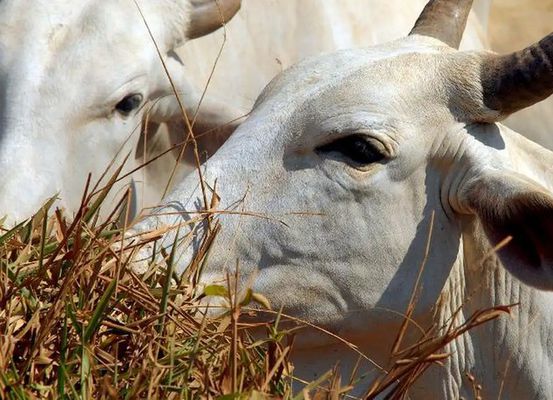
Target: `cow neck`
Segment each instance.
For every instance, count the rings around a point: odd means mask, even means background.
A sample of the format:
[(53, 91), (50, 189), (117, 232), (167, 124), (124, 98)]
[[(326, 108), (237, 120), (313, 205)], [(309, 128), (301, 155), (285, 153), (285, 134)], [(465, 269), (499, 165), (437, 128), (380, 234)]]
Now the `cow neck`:
[[(507, 272), (494, 254), (477, 220), (465, 221), (459, 259), (453, 266), (437, 309), (437, 320), (441, 326), (450, 320), (454, 314), (456, 327), (478, 311), (500, 305), (520, 304), (513, 308), (511, 317), (506, 315), (472, 330), (452, 343), (446, 350), (452, 354), (446, 368), (434, 367), (424, 376), (414, 393), (419, 394), (431, 394), (424, 389), (434, 387), (431, 393), (442, 398), (474, 398), (474, 385), (482, 385), (482, 398), (550, 398), (553, 393), (553, 382), (551, 378), (553, 371), (553, 349), (550, 345), (552, 338), (550, 328), (553, 324), (553, 317), (550, 312), (553, 307), (553, 294), (533, 289), (523, 284)], [(436, 382), (441, 382), (441, 387), (436, 389)], [(475, 377), (472, 383), (467, 374)], [(484, 381), (485, 375), (490, 380)]]

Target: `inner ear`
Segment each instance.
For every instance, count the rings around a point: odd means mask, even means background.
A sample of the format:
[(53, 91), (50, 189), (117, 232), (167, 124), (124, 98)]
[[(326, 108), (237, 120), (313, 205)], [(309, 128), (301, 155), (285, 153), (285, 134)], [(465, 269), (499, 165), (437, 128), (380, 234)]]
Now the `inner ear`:
[(464, 195), (468, 206), (479, 218), (485, 231), (492, 245), (496, 245), (505, 239), (511, 237), (510, 242), (498, 250), (498, 255), (504, 266), (515, 276), (522, 281), (534, 287), (546, 290), (553, 290), (553, 197), (546, 189), (523, 177), (515, 174), (500, 175), (496, 173), (484, 173), (484, 175), (473, 181)]
[(538, 269), (544, 265), (553, 263), (553, 247), (551, 241), (553, 237), (553, 202), (549, 196), (532, 193), (518, 195), (510, 199), (507, 209), (501, 211), (502, 215), (497, 211), (498, 216), (493, 215), (494, 210), (489, 210), (485, 216), (481, 216), (488, 236), (496, 243), (507, 237), (512, 237), (510, 251), (503, 249), (499, 250), (500, 254), (504, 253), (505, 257), (510, 256), (533, 268)]

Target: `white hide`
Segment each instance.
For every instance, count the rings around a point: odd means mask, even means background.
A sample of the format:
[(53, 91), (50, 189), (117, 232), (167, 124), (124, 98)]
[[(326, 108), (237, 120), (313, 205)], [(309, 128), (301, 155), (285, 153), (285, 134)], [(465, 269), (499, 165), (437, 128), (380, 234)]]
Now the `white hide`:
[[(390, 348), (401, 324), (422, 263), (432, 216), (434, 234), (413, 317), (421, 326), (446, 323), (460, 306), (457, 323), (487, 307), (521, 302), (512, 318), (502, 318), (469, 332), (443, 351), (453, 353), (444, 366), (434, 365), (410, 390), (410, 399), (446, 399), (473, 398), (474, 387), (465, 374), (470, 373), (482, 387), (483, 399), (553, 399), (551, 330), (553, 295), (534, 288), (553, 290), (552, 255), (547, 244), (553, 234), (552, 153), (499, 124), (481, 124), (476, 121), (493, 119), (497, 114), (483, 106), (480, 82), (481, 53), (459, 53), (432, 39), (414, 36), (377, 47), (342, 51), (302, 62), (277, 76), (258, 98), (251, 115), (202, 168), (209, 189), (216, 181), (221, 210), (246, 211), (244, 215), (225, 213), (218, 216), (222, 227), (210, 252), (204, 279), (212, 283), (239, 264), (243, 282), (253, 282), (253, 289), (268, 297), (274, 308), (321, 326), (352, 342), (377, 364), (388, 368)], [(294, 357), (297, 375), (310, 381), (339, 362), (344, 382), (348, 380), (358, 355), (327, 336), (302, 330), (297, 339)], [(138, 226), (138, 230), (176, 224), (197, 215), (204, 202), (196, 175), (189, 175), (168, 198), (166, 205)], [(352, 134), (361, 135), (385, 158), (380, 162), (357, 165), (341, 152), (322, 152), (320, 147)], [(358, 373), (369, 373), (356, 392), (361, 395), (377, 372), (373, 364), (363, 360)], [(205, 225), (194, 226), (198, 236), (179, 258), (180, 271), (186, 267)], [(490, 254), (491, 248), (507, 235), (514, 235), (513, 242), (496, 256)], [(412, 340), (417, 330), (411, 326), (408, 337)], [(164, 244), (174, 243), (169, 235)]]
[[(303, 59), (336, 50), (361, 46), (369, 46), (399, 38), (408, 33), (426, 1), (420, 0), (401, 1), (393, 0), (243, 0), (240, 12), (227, 25), (226, 33), (227, 39), (209, 86), (208, 93), (217, 94), (217, 98), (224, 98), (248, 112), (261, 91), (272, 78), (285, 69)], [(215, 60), (223, 42), (224, 32), (220, 31), (192, 42), (178, 50), (178, 54), (186, 61), (187, 70), (195, 83), (207, 82)], [(471, 14), (461, 47), (467, 49), (478, 49), (486, 46), (486, 31), (490, 0), (477, 0), (476, 13)]]

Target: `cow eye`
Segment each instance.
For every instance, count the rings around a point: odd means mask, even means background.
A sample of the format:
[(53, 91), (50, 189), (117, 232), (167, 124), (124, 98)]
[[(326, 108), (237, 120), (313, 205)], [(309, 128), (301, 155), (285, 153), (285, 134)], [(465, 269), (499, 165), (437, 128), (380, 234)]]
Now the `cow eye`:
[(122, 99), (115, 107), (116, 111), (125, 116), (129, 115), (132, 112), (139, 108), (142, 102), (143, 98), (142, 94), (131, 94)]
[(385, 157), (382, 151), (369, 139), (365, 136), (356, 134), (340, 138), (332, 142), (318, 147), (317, 150), (320, 153), (329, 154), (336, 154), (342, 157), (356, 165), (366, 165), (382, 161)]

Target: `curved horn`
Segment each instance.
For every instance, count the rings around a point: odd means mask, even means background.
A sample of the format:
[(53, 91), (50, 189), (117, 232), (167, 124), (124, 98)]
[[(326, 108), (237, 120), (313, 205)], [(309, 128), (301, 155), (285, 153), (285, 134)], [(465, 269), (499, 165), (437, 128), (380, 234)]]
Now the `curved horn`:
[(191, 0), (191, 13), (190, 22), (187, 33), (187, 39), (194, 39), (208, 34), (220, 28), (232, 18), (238, 11), (241, 5), (241, 0)]
[(484, 59), (481, 71), (481, 80), (483, 88), (483, 97), (484, 103), (487, 107), (500, 112), (502, 117), (532, 105), (550, 96), (553, 92), (553, 33), (540, 41), (520, 51), (507, 55), (500, 56), (494, 55)]
[(415, 24), (409, 35), (418, 34), (435, 38), (443, 42), (453, 48), (458, 48), (465, 28), (470, 10), (472, 6), (473, 0), (430, 0), (425, 7)]

